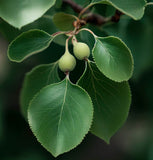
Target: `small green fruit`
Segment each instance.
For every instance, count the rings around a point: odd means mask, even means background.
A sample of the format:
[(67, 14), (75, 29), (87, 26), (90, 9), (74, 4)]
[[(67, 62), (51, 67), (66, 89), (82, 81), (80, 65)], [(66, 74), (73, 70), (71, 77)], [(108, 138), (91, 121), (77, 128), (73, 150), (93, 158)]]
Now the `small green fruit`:
[(60, 70), (64, 72), (68, 71), (72, 71), (75, 67), (76, 65), (76, 61), (74, 57), (75, 56), (72, 56), (69, 52), (65, 52), (65, 54), (60, 58), (59, 62), (59, 66)]
[(73, 50), (74, 54), (79, 60), (83, 60), (84, 58), (88, 58), (90, 54), (90, 50), (87, 44), (80, 42), (74, 42)]

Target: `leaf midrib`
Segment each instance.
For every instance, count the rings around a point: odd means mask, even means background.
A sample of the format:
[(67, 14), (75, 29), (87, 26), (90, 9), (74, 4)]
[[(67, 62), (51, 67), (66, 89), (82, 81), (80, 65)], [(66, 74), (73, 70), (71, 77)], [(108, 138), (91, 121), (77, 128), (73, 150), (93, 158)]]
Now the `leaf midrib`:
[[(89, 68), (90, 68), (91, 73), (92, 73), (93, 77), (91, 77), (92, 84), (94, 89), (94, 92), (95, 94), (94, 95), (95, 96), (95, 99), (97, 104), (100, 111), (102, 108), (105, 112), (106, 113), (106, 111), (105, 108), (103, 108), (103, 107), (101, 108), (101, 105), (99, 103), (98, 99), (97, 99), (97, 94), (99, 94), (100, 95), (99, 92), (96, 91), (96, 87), (95, 87), (95, 84), (93, 80), (94, 79), (97, 80), (97, 77), (95, 76), (94, 72), (91, 66), (90, 66), (90, 63), (89, 63)], [(109, 106), (105, 103), (106, 106)], [(100, 96), (101, 97), (101, 96)], [(103, 99), (103, 98), (102, 99)], [(107, 108), (108, 108), (108, 107)]]
[(114, 59), (114, 57), (109, 51), (107, 48), (108, 47), (104, 47), (106, 46), (102, 44), (101, 40), (98, 39), (99, 42), (107, 54), (113, 59)]
[[(98, 100), (96, 94), (97, 92), (97, 94), (102, 95), (100, 94), (99, 94), (100, 93), (96, 91), (95, 84), (93, 80), (94, 78), (96, 82), (99, 83), (97, 78), (96, 75), (95, 75), (93, 70), (91, 66), (90, 65), (90, 61), (88, 65), (89, 65), (89, 70), (90, 70), (92, 75), (94, 76), (92, 77), (91, 78), (92, 84), (94, 89), (95, 95), (94, 95), (98, 105), (99, 106), (102, 106), (100, 105), (99, 104)], [(119, 105), (120, 103), (115, 96), (115, 95), (110, 92), (103, 86), (101, 86), (104, 90), (114, 97), (114, 98)], [(107, 106), (109, 105), (105, 103), (105, 106)], [(108, 106), (107, 108), (109, 108)], [(101, 84), (100, 83), (100, 85), (101, 85)], [(103, 98), (102, 97), (102, 99), (103, 99)], [(103, 102), (104, 102), (104, 101), (103, 100)], [(101, 107), (99, 107), (99, 108), (100, 108)]]
[(64, 93), (63, 102), (61, 107), (59, 119), (58, 124), (57, 133), (56, 146), (56, 147), (59, 146), (58, 143), (58, 139), (60, 126), (62, 118), (63, 111), (64, 109), (64, 105), (66, 100), (67, 90), (67, 86), (68, 82), (66, 78), (65, 92), (64, 90)]

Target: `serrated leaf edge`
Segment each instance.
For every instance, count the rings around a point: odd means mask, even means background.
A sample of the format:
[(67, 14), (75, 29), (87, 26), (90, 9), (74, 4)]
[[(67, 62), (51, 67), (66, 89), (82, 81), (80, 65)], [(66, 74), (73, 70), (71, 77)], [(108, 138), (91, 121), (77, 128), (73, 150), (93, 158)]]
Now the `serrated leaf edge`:
[[(50, 153), (55, 157), (60, 156), (58, 155), (66, 153), (68, 152), (75, 148), (82, 143), (83, 140), (90, 130), (91, 126), (92, 126), (93, 118), (94, 109), (93, 108), (93, 104), (91, 98), (87, 92), (81, 87), (78, 85), (76, 85), (69, 81), (71, 85), (77, 86), (79, 88), (85, 93), (86, 93), (89, 98), (90, 101), (92, 105), (92, 111), (91, 120), (88, 131), (86, 132), (80, 141), (81, 142), (77, 144), (72, 148), (68, 150), (63, 152), (64, 153), (56, 154), (52, 153), (52, 151), (46, 148), (44, 144), (39, 140), (39, 137), (38, 139), (36, 135), (33, 131), (31, 124), (29, 120), (29, 115), (28, 118), (28, 123), (30, 127), (30, 128), (32, 131), (38, 142)], [(30, 101), (28, 109), (28, 113), (29, 113), (29, 109), (31, 105), (32, 102), (38, 94), (42, 92), (43, 89), (44, 91), (44, 89), (49, 87), (52, 86), (62, 83), (64, 80), (65, 82), (65, 79), (61, 81), (61, 82), (48, 85), (44, 87), (37, 93), (35, 95), (31, 101)]]
[[(105, 37), (99, 37), (95, 38), (95, 43), (93, 48), (92, 51), (93, 58), (96, 65), (99, 70), (108, 78), (113, 81), (118, 82), (128, 81), (132, 76), (134, 69), (134, 61), (131, 51), (128, 47), (120, 38), (113, 36), (109, 36)], [(132, 67), (130, 75), (128, 79), (120, 80), (116, 80), (106, 75), (98, 66), (95, 60), (95, 57), (93, 52), (95, 48), (97, 40), (98, 39), (100, 38), (101, 39), (114, 38), (118, 40), (126, 47), (129, 52), (131, 61), (132, 61)]]
[[(116, 134), (119, 129), (121, 129), (126, 122), (129, 114), (131, 104), (132, 100), (132, 96), (130, 87), (128, 82), (125, 81), (121, 83), (125, 83), (127, 86), (129, 97), (128, 111), (124, 118), (124, 119), (121, 123), (120, 121), (119, 127), (114, 130), (110, 135), (109, 137), (108, 135), (108, 138), (101, 137), (96, 135), (91, 129), (90, 131), (91, 133), (105, 141), (107, 144), (110, 144), (110, 141), (112, 137)], [(118, 83), (120, 82), (115, 82)]]
[(144, 0), (144, 4), (145, 3), (142, 10), (143, 10), (143, 12), (141, 16), (137, 17), (133, 16), (134, 15), (127, 13), (129, 12), (125, 12), (122, 8), (117, 7), (116, 5), (111, 2), (107, 0), (105, 0), (101, 2), (92, 2), (90, 3), (94, 5), (95, 4), (104, 3), (102, 2), (106, 3), (105, 2), (109, 4), (118, 10), (122, 12), (128, 16), (134, 19), (134, 20), (138, 20), (142, 18), (144, 14), (146, 4), (146, 0)]
[[(106, 142), (108, 144), (110, 144), (110, 140), (115, 133), (124, 125), (128, 117), (129, 113), (130, 112), (128, 111), (126, 115), (125, 115), (124, 119), (120, 124), (118, 128), (112, 132), (111, 137), (110, 135), (107, 139), (103, 137), (97, 136), (91, 129), (90, 131), (92, 134), (100, 138)], [(127, 86), (129, 96), (129, 100), (128, 109), (129, 110), (130, 110), (130, 108), (132, 100), (132, 96), (130, 86), (128, 82), (126, 81), (122, 82), (123, 84), (124, 82)], [(78, 84), (80, 80), (81, 80), (85, 73), (87, 69), (87, 65), (88, 65), (86, 62), (85, 70), (81, 77), (80, 78), (77, 82)], [(92, 63), (96, 65), (96, 63), (92, 61), (87, 62), (90, 63)], [(114, 82), (116, 83), (120, 83), (120, 82)], [(93, 116), (93, 121), (94, 119), (94, 114)], [(98, 68), (98, 67), (96, 68), (100, 71)]]

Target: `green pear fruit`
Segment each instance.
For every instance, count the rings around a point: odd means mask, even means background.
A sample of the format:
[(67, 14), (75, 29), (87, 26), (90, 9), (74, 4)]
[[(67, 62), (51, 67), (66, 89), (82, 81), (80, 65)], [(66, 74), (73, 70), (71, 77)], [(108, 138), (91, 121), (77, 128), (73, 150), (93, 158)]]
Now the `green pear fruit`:
[(74, 57), (75, 56), (72, 56), (67, 50), (64, 55), (60, 58), (59, 63), (59, 67), (61, 71), (66, 72), (72, 71), (75, 67), (76, 65), (76, 61)]
[(73, 45), (73, 51), (75, 56), (80, 60), (82, 60), (89, 57), (90, 53), (90, 50), (87, 44), (80, 42), (74, 42)]

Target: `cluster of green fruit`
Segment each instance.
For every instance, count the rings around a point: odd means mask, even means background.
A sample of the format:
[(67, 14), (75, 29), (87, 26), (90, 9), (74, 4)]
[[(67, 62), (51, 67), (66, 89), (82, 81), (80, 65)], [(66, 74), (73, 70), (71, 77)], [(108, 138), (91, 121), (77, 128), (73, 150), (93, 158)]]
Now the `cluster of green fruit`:
[[(59, 63), (59, 67), (61, 71), (65, 72), (69, 72), (73, 70), (75, 68), (76, 64), (76, 60), (73, 55), (69, 52), (68, 48), (66, 46), (66, 49), (64, 55), (60, 58)], [(73, 52), (76, 58), (80, 60), (83, 60), (88, 58), (90, 54), (90, 50), (87, 44), (81, 42), (77, 42), (75, 39), (73, 42)]]

